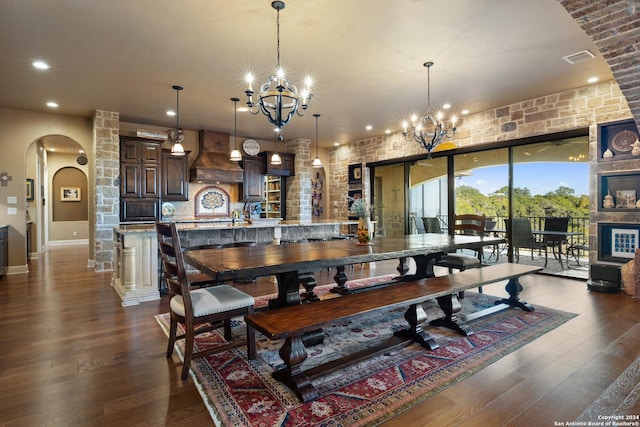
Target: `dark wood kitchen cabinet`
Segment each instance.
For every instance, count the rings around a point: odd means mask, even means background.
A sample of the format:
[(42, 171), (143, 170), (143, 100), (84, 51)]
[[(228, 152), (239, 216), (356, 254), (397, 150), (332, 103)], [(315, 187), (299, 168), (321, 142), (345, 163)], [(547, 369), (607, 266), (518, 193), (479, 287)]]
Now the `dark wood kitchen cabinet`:
[(258, 202), (263, 200), (263, 185), (264, 163), (264, 159), (260, 157), (243, 157), (243, 185), (242, 187), (243, 201), (252, 202)]
[(273, 165), (269, 162), (274, 152), (265, 151), (258, 154), (263, 157), (266, 166), (265, 173), (266, 175), (277, 176), (284, 176), (286, 177), (295, 175), (294, 162), (295, 155), (291, 153), (277, 153), (281, 156), (282, 164), (278, 165)]
[(124, 222), (130, 221), (154, 220), (159, 218), (161, 195), (162, 157), (161, 142), (151, 141), (145, 139), (130, 137), (120, 137), (120, 220)]
[(188, 150), (184, 156), (171, 156), (171, 150), (166, 149), (162, 151), (162, 201), (188, 201), (188, 157), (189, 153)]

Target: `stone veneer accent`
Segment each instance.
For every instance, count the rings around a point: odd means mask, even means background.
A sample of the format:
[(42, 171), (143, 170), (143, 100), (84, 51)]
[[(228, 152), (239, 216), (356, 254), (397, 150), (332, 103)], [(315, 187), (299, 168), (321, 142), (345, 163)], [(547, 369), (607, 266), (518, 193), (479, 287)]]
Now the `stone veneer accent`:
[(311, 183), (311, 140), (302, 138), (286, 142), (286, 152), (295, 154), (294, 162), (295, 176), (287, 178), (286, 220), (312, 221), (312, 203), (311, 196), (312, 192)]
[(615, 79), (625, 97), (637, 125), (640, 129), (640, 5), (639, 1), (619, 0), (596, 1), (574, 0), (560, 0), (560, 2), (578, 24), (592, 39), (602, 55), (607, 60)]
[(95, 162), (94, 167), (95, 174), (94, 193), (94, 210), (95, 214), (94, 223), (95, 238), (94, 243), (95, 271), (106, 271), (113, 270), (113, 228), (119, 225), (119, 186), (118, 182), (119, 174), (119, 113), (106, 111), (96, 110), (93, 117)]
[[(467, 147), (587, 127), (589, 128), (590, 156), (591, 171), (590, 176), (590, 227), (591, 261), (595, 262), (597, 221), (620, 222), (629, 222), (629, 214), (603, 213), (598, 214), (597, 175), (597, 124), (632, 118), (631, 112), (623, 95), (615, 81), (608, 81), (520, 102), (467, 116), (460, 122), (454, 141), (459, 147)], [(333, 218), (348, 218), (348, 209), (346, 196), (349, 188), (347, 173), (349, 164), (371, 162), (390, 159), (399, 159), (408, 156), (426, 153), (414, 142), (406, 142), (401, 132), (389, 135), (378, 136), (330, 149), (329, 154), (330, 173), (328, 178), (331, 213)], [(639, 169), (628, 162), (620, 162), (617, 168)], [(364, 196), (369, 194), (368, 179), (365, 183)]]

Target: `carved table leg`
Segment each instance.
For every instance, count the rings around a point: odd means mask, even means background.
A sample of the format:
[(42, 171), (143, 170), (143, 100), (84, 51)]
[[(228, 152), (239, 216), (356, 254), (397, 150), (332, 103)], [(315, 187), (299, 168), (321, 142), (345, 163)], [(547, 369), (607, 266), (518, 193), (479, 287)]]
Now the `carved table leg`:
[(318, 394), (307, 376), (303, 371), (301, 367), (302, 363), (307, 359), (307, 353), (300, 336), (294, 336), (286, 339), (279, 351), (279, 355), (288, 367), (273, 372), (272, 377), (282, 382), (290, 388), (303, 403), (317, 398)]
[(329, 292), (336, 293), (345, 295), (352, 293), (345, 285), (348, 278), (345, 273), (345, 266), (341, 265), (336, 268), (336, 274), (334, 278), (338, 286), (331, 288)]
[(507, 292), (510, 296), (508, 299), (502, 299), (494, 303), (497, 304), (506, 304), (512, 307), (516, 307), (529, 312), (535, 311), (535, 309), (532, 305), (527, 303), (523, 301), (520, 301), (518, 295), (523, 289), (522, 285), (519, 282), (518, 278), (510, 278), (505, 288)]
[[(269, 300), (268, 309), (275, 309), (292, 305), (297, 305), (301, 304), (299, 289), (301, 281), (301, 277), (305, 277), (307, 273), (299, 275), (297, 272), (276, 273), (278, 284), (278, 294), (277, 298)], [(311, 346), (323, 343), (324, 339), (324, 333), (322, 329), (318, 329), (304, 334), (303, 338), (305, 346)], [(315, 280), (312, 275), (311, 277), (315, 287)]]
[(300, 279), (297, 271), (292, 272), (288, 272), (276, 274), (278, 285), (278, 294), (277, 298), (269, 300), (269, 309), (273, 309), (293, 305), (297, 305), (301, 304), (299, 291)]
[(411, 304), (404, 316), (409, 324), (409, 328), (394, 332), (394, 336), (409, 338), (413, 341), (430, 350), (436, 350), (439, 346), (433, 338), (427, 332), (423, 330), (422, 325), (426, 320), (427, 316), (421, 304)]
[(457, 295), (453, 294), (437, 298), (437, 301), (440, 307), (443, 311), (445, 315), (444, 317), (431, 321), (429, 325), (436, 326), (441, 326), (452, 330), (464, 336), (468, 336), (473, 334), (473, 331), (466, 325), (462, 325), (457, 322), (457, 318), (455, 314), (460, 311), (462, 307), (458, 299)]
[[(418, 279), (435, 277), (434, 268), (435, 262), (441, 258), (442, 253), (430, 253), (428, 254), (412, 256), (416, 264), (416, 273), (413, 275), (406, 275), (398, 277), (398, 279), (406, 281), (416, 280)], [(401, 259), (401, 264), (404, 262), (405, 266), (404, 275), (408, 270), (408, 265), (406, 265), (406, 259)], [(398, 271), (400, 271), (400, 266), (398, 266)]]
[(399, 263), (396, 269), (400, 275), (399, 279), (403, 279), (407, 272), (408, 272), (409, 268), (406, 257), (402, 257), (399, 259)]
[(313, 292), (313, 290), (317, 284), (316, 280), (312, 272), (303, 273), (299, 274), (299, 279), (306, 292), (302, 293), (301, 296), (304, 301), (312, 302), (313, 301), (318, 301), (319, 297)]

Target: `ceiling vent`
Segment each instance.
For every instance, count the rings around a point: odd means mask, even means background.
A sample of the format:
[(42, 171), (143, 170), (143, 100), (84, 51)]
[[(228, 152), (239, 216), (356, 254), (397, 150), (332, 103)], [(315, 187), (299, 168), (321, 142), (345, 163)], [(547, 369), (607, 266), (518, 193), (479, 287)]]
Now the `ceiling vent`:
[(564, 56), (563, 57), (564, 60), (573, 65), (582, 62), (595, 58), (595, 56), (591, 51), (587, 50), (584, 50), (570, 55)]

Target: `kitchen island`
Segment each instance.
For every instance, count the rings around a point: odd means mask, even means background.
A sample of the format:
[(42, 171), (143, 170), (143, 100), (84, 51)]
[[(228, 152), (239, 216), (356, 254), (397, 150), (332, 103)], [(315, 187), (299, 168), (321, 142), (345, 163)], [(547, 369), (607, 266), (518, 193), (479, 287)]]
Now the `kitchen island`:
[[(292, 242), (313, 239), (329, 239), (340, 234), (340, 228), (357, 222), (344, 220), (294, 221), (290, 220), (282, 221), (267, 219), (235, 222), (229, 219), (214, 219), (210, 220), (185, 218), (175, 220), (180, 235), (181, 243), (184, 248), (218, 244), (232, 246), (237, 242), (254, 242), (259, 245), (278, 244), (282, 241)], [(122, 300), (122, 306), (136, 305), (142, 302), (160, 299), (160, 267), (154, 222), (150, 223), (124, 223), (114, 228), (114, 269), (111, 282)]]

